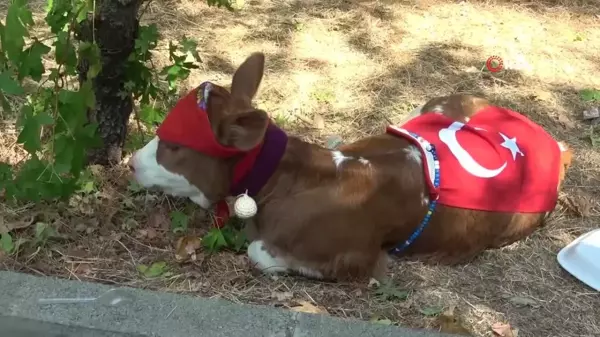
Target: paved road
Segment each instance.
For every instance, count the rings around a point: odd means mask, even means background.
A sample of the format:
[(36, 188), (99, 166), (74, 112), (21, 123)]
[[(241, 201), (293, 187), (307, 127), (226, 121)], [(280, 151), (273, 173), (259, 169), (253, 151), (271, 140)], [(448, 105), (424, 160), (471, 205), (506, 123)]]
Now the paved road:
[(307, 314), (263, 306), (239, 305), (223, 300), (208, 299), (122, 287), (120, 291), (127, 300), (113, 306), (96, 302), (68, 304), (38, 304), (39, 298), (82, 297), (98, 297), (112, 287), (106, 285), (39, 277), (23, 274), (0, 271), (0, 336), (13, 337), (235, 337), (393, 337), (439, 337), (450, 336), (375, 324), (354, 320), (345, 320), (324, 315)]

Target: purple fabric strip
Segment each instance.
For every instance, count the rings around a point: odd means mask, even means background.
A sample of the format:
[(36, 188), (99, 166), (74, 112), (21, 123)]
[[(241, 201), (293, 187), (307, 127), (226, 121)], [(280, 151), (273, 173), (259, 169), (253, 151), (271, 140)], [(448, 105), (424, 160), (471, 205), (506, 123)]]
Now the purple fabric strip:
[(275, 125), (270, 123), (266, 131), (263, 145), (260, 153), (259, 153), (253, 166), (248, 173), (237, 185), (232, 187), (230, 192), (233, 197), (244, 193), (248, 190), (248, 196), (255, 197), (266, 184), (276, 170), (281, 159), (286, 149), (288, 138), (286, 133)]

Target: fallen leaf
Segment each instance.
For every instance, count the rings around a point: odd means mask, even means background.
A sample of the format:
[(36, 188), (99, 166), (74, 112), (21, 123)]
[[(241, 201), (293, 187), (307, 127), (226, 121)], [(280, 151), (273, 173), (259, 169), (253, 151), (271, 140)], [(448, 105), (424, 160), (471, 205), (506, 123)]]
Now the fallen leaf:
[(135, 237), (138, 239), (145, 238), (147, 235), (147, 231), (145, 229), (141, 229), (136, 232)]
[(363, 293), (361, 289), (357, 289), (355, 290), (351, 293), (353, 297), (358, 298), (362, 296), (363, 294)]
[(201, 246), (202, 241), (199, 237), (191, 236), (180, 237), (176, 242), (175, 247), (175, 252), (176, 250), (175, 256), (176, 260), (181, 261), (179, 262), (189, 259), (193, 261), (197, 260), (196, 250), (198, 250)]
[(292, 307), (290, 310), (297, 312), (309, 313), (318, 314), (328, 314), (327, 310), (325, 308), (318, 306), (316, 306), (309, 302), (304, 300), (300, 300), (296, 302), (300, 305)]
[(388, 325), (392, 325), (393, 323), (392, 321), (386, 318), (380, 318), (376, 316), (372, 318), (369, 321), (376, 324)]
[(510, 324), (498, 322), (492, 325), (492, 332), (496, 335), (502, 337), (517, 337), (518, 330), (514, 329), (511, 328)]
[(138, 271), (142, 273), (145, 277), (152, 278), (160, 276), (164, 274), (168, 268), (166, 262), (162, 261), (158, 262), (156, 262), (152, 264), (152, 265), (148, 267), (147, 265), (141, 264), (136, 267)]
[(169, 229), (171, 226), (171, 222), (166, 211), (160, 207), (154, 212), (150, 213), (147, 220), (147, 227), (152, 228), (158, 228)]
[(153, 239), (157, 237), (157, 231), (153, 228), (149, 228), (146, 230), (147, 238), (149, 239)]
[(386, 283), (380, 284), (379, 288), (375, 292), (375, 294), (385, 300), (405, 300), (409, 297), (410, 293), (408, 290), (399, 289), (391, 282), (384, 282)]
[(435, 316), (439, 315), (442, 311), (443, 309), (440, 307), (424, 307), (419, 310), (419, 312), (426, 316)]
[(37, 213), (36, 215), (32, 215), (26, 218), (19, 221), (5, 221), (3, 217), (1, 215), (0, 218), (0, 233), (7, 233), (15, 229), (20, 229), (25, 228), (31, 226), (34, 222), (34, 221), (37, 216)]
[(130, 231), (131, 230), (139, 227), (139, 225), (137, 221), (135, 219), (131, 218), (127, 218), (123, 224), (121, 226), (122, 229), (126, 231)]
[(377, 280), (373, 278), (372, 277), (369, 281), (368, 286), (370, 288), (376, 288), (380, 286), (380, 282)]
[(157, 234), (156, 230), (152, 228), (149, 228), (145, 229), (141, 229), (137, 231), (136, 236), (138, 239), (142, 238), (146, 238), (151, 239), (156, 238)]
[(574, 122), (568, 117), (564, 115), (560, 114), (558, 114), (558, 121), (562, 124), (567, 127), (572, 128), (576, 126)]
[(83, 275), (87, 275), (91, 274), (92, 270), (91, 266), (88, 264), (80, 264), (75, 268), (74, 272), (77, 274)]
[(532, 299), (524, 297), (516, 296), (509, 298), (510, 302), (517, 306), (521, 306), (521, 307), (525, 306), (529, 306), (533, 308), (537, 308), (541, 305), (536, 301)]
[(469, 330), (465, 327), (463, 325), (462, 321), (459, 316), (455, 312), (455, 307), (451, 307), (439, 315), (438, 319), (440, 326), (440, 332), (470, 336), (472, 335)]
[(284, 301), (288, 300), (294, 297), (292, 292), (281, 292), (275, 291), (271, 293), (271, 298), (281, 302)]
[(88, 227), (87, 226), (86, 224), (82, 223), (78, 223), (75, 227), (75, 231), (78, 232), (82, 232), (86, 231)]

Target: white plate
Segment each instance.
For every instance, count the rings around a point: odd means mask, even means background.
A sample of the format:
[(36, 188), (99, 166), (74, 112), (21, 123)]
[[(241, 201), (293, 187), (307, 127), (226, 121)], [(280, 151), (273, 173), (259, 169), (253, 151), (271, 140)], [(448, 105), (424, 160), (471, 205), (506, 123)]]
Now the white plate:
[(565, 270), (584, 283), (597, 291), (600, 291), (600, 229), (596, 229), (582, 235), (558, 252), (557, 258), (558, 262)]

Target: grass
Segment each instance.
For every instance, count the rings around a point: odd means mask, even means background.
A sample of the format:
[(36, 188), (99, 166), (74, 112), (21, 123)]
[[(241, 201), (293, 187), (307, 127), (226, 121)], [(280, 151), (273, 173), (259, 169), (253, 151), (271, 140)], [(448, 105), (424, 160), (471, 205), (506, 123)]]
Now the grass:
[[(209, 229), (205, 213), (190, 204), (133, 189), (123, 166), (106, 171), (95, 167), (90, 176), (94, 188), (66, 203), (50, 205), (26, 205), (16, 210), (0, 204), (3, 221), (25, 223), (18, 235), (24, 239), (34, 237), (36, 221), (48, 224), (59, 233), (58, 239), (46, 241), (40, 249), (24, 249), (16, 256), (0, 258), (2, 268), (37, 274), (221, 298), (238, 303), (256, 303), (290, 308), (308, 302), (328, 314), (412, 327), (453, 331), (441, 310), (455, 309), (452, 320), (467, 329), (472, 336), (491, 336), (493, 323), (504, 322), (519, 330), (519, 336), (600, 336), (600, 296), (563, 271), (556, 262), (556, 252), (582, 233), (598, 227), (600, 191), (600, 153), (583, 136), (589, 128), (579, 117), (589, 105), (579, 98), (579, 90), (600, 87), (600, 58), (594, 46), (600, 45), (600, 7), (593, 0), (551, 1), (470, 1), (270, 0), (246, 2), (244, 9), (234, 14), (208, 7), (201, 1), (178, 0), (156, 1), (149, 4), (142, 21), (157, 23), (165, 41), (185, 34), (198, 40), (204, 67), (189, 77), (188, 89), (207, 79), (228, 86), (235, 67), (254, 50), (267, 54), (266, 74), (255, 104), (268, 111), (289, 132), (322, 145), (328, 135), (337, 133), (347, 142), (382, 131), (387, 123), (400, 121), (411, 109), (432, 97), (453, 92), (471, 92), (485, 95), (496, 103), (520, 111), (575, 148), (576, 156), (558, 207), (547, 226), (526, 239), (501, 250), (485, 252), (472, 263), (454, 267), (432, 266), (410, 261), (397, 262), (392, 269), (395, 290), (383, 295), (365, 284), (327, 284), (286, 277), (268, 278), (249, 269), (246, 256), (229, 253), (210, 255), (198, 250), (195, 262), (177, 263), (173, 247), (178, 238), (172, 234), (169, 213), (177, 209), (190, 216), (188, 236), (203, 235)], [(0, 160), (16, 162), (25, 154), (14, 142), (16, 135), (7, 121), (0, 138)], [(494, 54), (504, 58), (506, 69), (494, 75), (484, 70), (485, 60)], [(324, 127), (314, 127), (315, 116), (321, 116)], [(157, 55), (159, 64), (167, 58), (166, 53)], [(135, 137), (131, 149), (141, 141)]]

